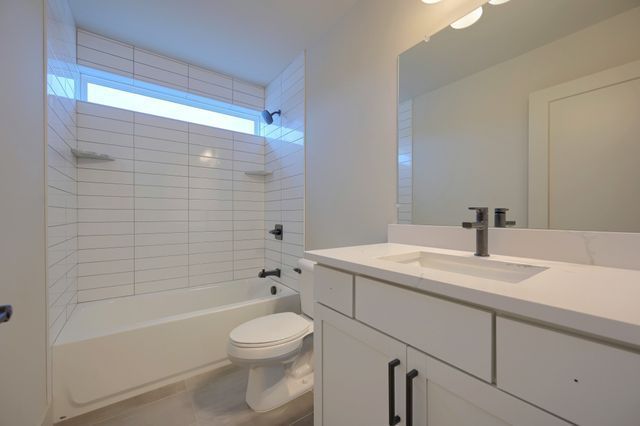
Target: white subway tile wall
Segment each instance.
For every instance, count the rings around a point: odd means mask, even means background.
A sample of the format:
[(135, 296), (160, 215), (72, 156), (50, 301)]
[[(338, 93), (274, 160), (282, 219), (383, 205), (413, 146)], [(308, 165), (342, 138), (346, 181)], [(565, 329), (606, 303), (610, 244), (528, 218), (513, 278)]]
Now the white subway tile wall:
[(412, 136), (412, 115), (413, 101), (409, 100), (399, 104), (398, 115), (398, 224), (412, 224), (412, 145), (413, 141)]
[[(305, 121), (305, 54), (301, 53), (266, 89), (266, 107), (271, 111), (282, 109), (282, 116), (275, 116), (273, 125), (263, 125), (262, 131), (265, 136), (265, 169), (273, 174), (266, 178), (265, 187), (265, 248), (266, 265), (268, 269), (279, 268), (283, 271), (280, 282), (298, 291), (299, 275), (294, 272), (298, 259), (302, 258), (304, 253), (304, 169), (305, 157), (304, 153)], [(277, 223), (284, 226), (283, 241), (278, 241), (266, 231), (274, 228)]]
[(78, 160), (78, 194), (79, 302), (210, 284), (254, 277), (264, 265), (264, 178), (247, 176), (244, 171), (264, 169), (264, 138), (78, 101), (78, 148), (112, 155), (116, 161)]
[(47, 36), (46, 43), (47, 65), (47, 264), (48, 313), (49, 341), (53, 342), (71, 314), (77, 302), (77, 190), (76, 161), (70, 150), (76, 147), (76, 110), (75, 91), (78, 86), (79, 73), (76, 63), (76, 33), (74, 19), (66, 0), (48, 0), (46, 4), (47, 12)]
[(171, 88), (244, 107), (259, 110), (263, 110), (265, 93), (263, 87), (246, 82), (209, 70), (204, 69), (185, 63), (83, 30), (79, 29), (77, 33), (77, 64), (116, 74), (131, 79), (130, 83), (135, 85), (136, 81), (141, 81), (155, 84)]

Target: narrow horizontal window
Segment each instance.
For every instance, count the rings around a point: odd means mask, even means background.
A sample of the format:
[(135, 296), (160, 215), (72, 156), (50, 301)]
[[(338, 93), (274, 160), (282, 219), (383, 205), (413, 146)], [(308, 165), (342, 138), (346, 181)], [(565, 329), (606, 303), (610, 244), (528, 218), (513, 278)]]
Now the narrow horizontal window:
[(131, 92), (95, 83), (88, 82), (86, 86), (86, 100), (89, 102), (172, 119), (244, 133), (256, 134), (256, 121), (223, 113), (171, 101)]

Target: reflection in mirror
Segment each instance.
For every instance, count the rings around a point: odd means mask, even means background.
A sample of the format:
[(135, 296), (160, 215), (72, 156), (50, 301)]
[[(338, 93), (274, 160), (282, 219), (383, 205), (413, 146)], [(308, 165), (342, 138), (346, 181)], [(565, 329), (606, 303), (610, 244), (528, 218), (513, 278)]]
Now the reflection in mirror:
[(640, 0), (513, 0), (500, 5), (485, 4), (483, 16), (473, 25), (463, 30), (448, 28), (402, 54), (399, 59), (398, 156), (399, 223), (458, 225), (473, 218), (468, 206), (489, 206), (492, 226), (495, 208), (509, 208), (503, 219), (520, 227), (559, 229), (640, 232), (640, 33)]

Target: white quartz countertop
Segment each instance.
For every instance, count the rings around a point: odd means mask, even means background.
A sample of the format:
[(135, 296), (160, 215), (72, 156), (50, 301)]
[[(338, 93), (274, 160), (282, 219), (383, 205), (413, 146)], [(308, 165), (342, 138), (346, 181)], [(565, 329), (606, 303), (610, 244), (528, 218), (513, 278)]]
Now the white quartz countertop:
[(379, 257), (403, 254), (421, 251), (467, 257), (473, 257), (473, 253), (469, 252), (400, 244), (386, 243), (380, 244), (308, 251), (305, 257), (323, 265), (398, 284), (409, 288), (459, 300), (491, 309), (556, 325), (584, 333), (640, 347), (640, 271), (495, 255), (490, 256), (492, 260), (543, 267), (548, 269), (518, 283), (511, 283), (383, 260)]

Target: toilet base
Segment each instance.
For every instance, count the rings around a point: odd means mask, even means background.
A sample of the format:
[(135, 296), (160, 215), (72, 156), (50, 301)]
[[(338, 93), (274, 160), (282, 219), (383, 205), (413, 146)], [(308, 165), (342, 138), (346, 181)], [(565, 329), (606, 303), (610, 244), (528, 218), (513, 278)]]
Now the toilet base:
[(280, 407), (313, 389), (313, 371), (302, 378), (281, 377), (280, 381), (267, 388), (260, 386), (260, 380), (256, 380), (257, 377), (262, 377), (269, 376), (270, 372), (264, 372), (270, 367), (258, 367), (250, 370), (249, 385), (246, 395), (246, 401), (252, 410), (259, 412), (266, 412)]
[(313, 389), (314, 378), (313, 367), (313, 352), (310, 347), (292, 362), (288, 363), (276, 363), (250, 367), (246, 396), (246, 402), (255, 412), (266, 412), (280, 407)]

